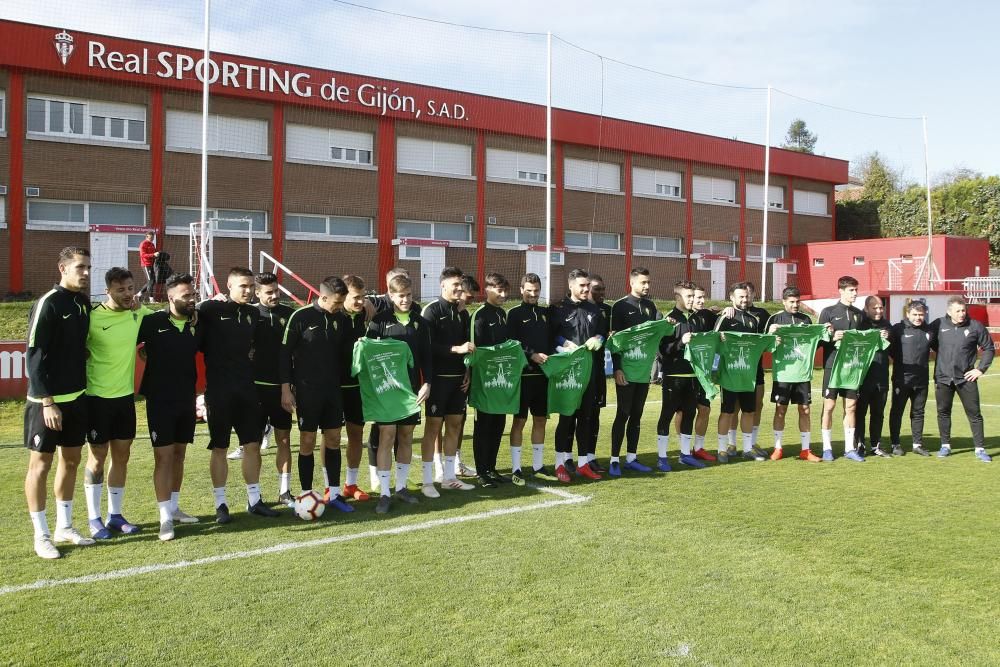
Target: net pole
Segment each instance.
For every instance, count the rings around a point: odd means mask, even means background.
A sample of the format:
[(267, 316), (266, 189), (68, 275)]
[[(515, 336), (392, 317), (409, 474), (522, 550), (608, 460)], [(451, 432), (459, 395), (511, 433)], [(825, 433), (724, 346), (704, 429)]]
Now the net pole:
[(760, 296), (761, 301), (766, 301), (767, 283), (767, 248), (769, 217), (769, 187), (771, 128), (771, 113), (772, 87), (768, 84), (767, 93), (765, 143), (763, 191), (763, 215), (761, 249), (761, 273)]
[[(210, 0), (204, 0), (204, 33), (203, 56), (204, 66), (202, 86), (201, 151), (201, 181), (200, 204), (201, 233), (202, 245), (205, 238), (207, 222), (208, 176), (208, 157), (207, 146), (208, 124), (209, 81), (210, 33)], [(204, 281), (204, 269), (201, 273)]]
[(546, 227), (546, 251), (545, 274), (543, 278), (542, 293), (547, 304), (551, 304), (550, 285), (552, 250), (552, 191), (553, 185), (552, 144), (552, 33), (547, 31), (546, 99), (546, 153), (547, 175), (545, 205), (546, 205), (545, 221)]
[(926, 119), (926, 115), (922, 115), (922, 122), (923, 142), (925, 165), (925, 183), (927, 210), (927, 222), (928, 244), (924, 265), (924, 269), (927, 273), (928, 283), (930, 289), (934, 289), (932, 275), (933, 277), (933, 261), (932, 254), (933, 238), (931, 195), (931, 187), (929, 173), (929, 163), (928, 136)]

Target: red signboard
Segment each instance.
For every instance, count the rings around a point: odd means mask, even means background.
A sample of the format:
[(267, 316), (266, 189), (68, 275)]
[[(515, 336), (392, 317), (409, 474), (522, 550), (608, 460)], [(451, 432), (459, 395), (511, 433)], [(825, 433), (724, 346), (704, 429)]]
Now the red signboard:
[(144, 234), (148, 232), (155, 231), (145, 226), (119, 225), (112, 225), (91, 224), (88, 229), (92, 233), (96, 232), (101, 233), (115, 233), (138, 234)]
[(22, 398), (26, 396), (28, 383), (27, 378), (26, 341), (0, 341), (0, 399)]
[(403, 246), (443, 247), (449, 247), (451, 242), (443, 240), (419, 239), (414, 239), (404, 238), (399, 240), (399, 244)]

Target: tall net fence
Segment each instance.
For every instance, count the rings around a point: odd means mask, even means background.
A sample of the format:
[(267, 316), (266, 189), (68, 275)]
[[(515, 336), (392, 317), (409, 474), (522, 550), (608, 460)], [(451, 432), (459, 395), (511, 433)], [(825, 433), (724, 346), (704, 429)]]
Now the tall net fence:
[[(675, 280), (692, 279), (719, 300), (738, 279), (757, 281), (759, 297), (772, 300), (822, 258), (798, 250), (803, 244), (876, 234), (862, 204), (850, 205), (849, 220), (837, 221), (837, 198), (847, 198), (875, 163), (900, 184), (924, 182), (924, 146), (920, 119), (884, 117), (850, 111), (864, 100), (831, 107), (764, 86), (695, 81), (649, 65), (625, 63), (554, 35), (457, 26), (446, 17), (421, 19), (330, 0), (316, 3), (213, 3), (209, 15), (211, 60), (203, 64), (205, 3), (181, 0), (167, 9), (59, 1), (46, 6), (15, 0), (0, 13), (6, 38), (0, 52), (5, 124), (12, 158), (8, 182), (20, 186), (6, 198), (5, 260), (20, 255), (24, 276), (6, 289), (40, 291), (50, 278), (25, 257), (45, 256), (66, 245), (101, 247), (101, 265), (127, 263), (141, 276), (139, 245), (145, 228), (153, 229), (174, 270), (192, 270), (210, 290), (231, 265), (278, 272), (289, 296), (304, 302), (326, 275), (360, 274), (372, 290), (383, 289), (385, 271), (396, 266), (409, 270), (418, 300), (434, 299), (442, 267), (458, 266), (481, 283), (489, 272), (502, 273), (516, 288), (525, 272), (540, 275), (547, 299), (562, 298), (567, 271), (581, 267), (604, 277), (609, 299), (624, 294), (630, 269), (650, 268), (655, 298), (670, 299)], [(904, 251), (898, 258), (860, 258), (859, 270), (910, 283)], [(202, 80), (210, 81), (207, 114), (203, 117)], [(207, 178), (201, 177), (204, 121)], [(806, 293), (830, 291), (819, 285), (801, 285)], [(913, 209), (915, 230), (922, 211)]]

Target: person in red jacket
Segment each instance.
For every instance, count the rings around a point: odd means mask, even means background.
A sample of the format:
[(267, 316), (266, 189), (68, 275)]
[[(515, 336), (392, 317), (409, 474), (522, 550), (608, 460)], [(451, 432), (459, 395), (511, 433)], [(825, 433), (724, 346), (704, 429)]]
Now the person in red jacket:
[(154, 232), (150, 231), (145, 233), (145, 239), (139, 245), (140, 262), (146, 277), (146, 285), (138, 292), (138, 296), (148, 295), (150, 303), (154, 300), (154, 260), (159, 255), (154, 242)]

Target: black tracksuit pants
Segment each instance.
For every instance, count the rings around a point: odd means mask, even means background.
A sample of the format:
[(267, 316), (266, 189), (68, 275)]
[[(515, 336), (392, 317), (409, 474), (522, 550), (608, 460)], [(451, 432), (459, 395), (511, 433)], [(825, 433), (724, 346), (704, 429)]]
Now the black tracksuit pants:
[(870, 422), (868, 430), (869, 442), (872, 448), (881, 445), (881, 440), (888, 394), (888, 384), (863, 384), (859, 390), (856, 408), (856, 422), (855, 443), (865, 442), (866, 426), (867, 419), (870, 412)]
[(938, 425), (942, 445), (951, 443), (951, 416), (954, 394), (958, 394), (969, 422), (975, 447), (985, 447), (984, 424), (980, 406), (979, 390), (977, 382), (964, 382), (960, 384), (935, 384), (935, 391)]
[(904, 384), (893, 384), (892, 402), (890, 411), (889, 424), (891, 442), (894, 446), (900, 444), (903, 415), (908, 401), (910, 404), (910, 421), (913, 446), (922, 445), (925, 409), (929, 389), (927, 385), (921, 386), (908, 386)]
[(698, 391), (698, 380), (693, 377), (674, 376), (664, 375), (662, 383), (662, 397), (661, 410), (657, 425), (657, 435), (669, 435), (669, 429), (676, 413), (681, 412), (680, 434), (691, 435), (693, 431), (693, 426), (697, 411)]
[(506, 415), (484, 413), (477, 410), (474, 422), (473, 433), (473, 447), (476, 470), (479, 475), (496, 470), (496, 464), (506, 423)]
[(578, 456), (582, 463), (590, 450), (590, 444), (593, 439), (593, 420), (595, 401), (594, 381), (591, 381), (583, 394), (580, 408), (572, 415), (560, 415), (556, 428), (555, 439), (556, 453), (571, 453), (574, 435), (576, 439)]
[(615, 385), (617, 402), (615, 418), (612, 426), (611, 437), (611, 455), (619, 458), (623, 440), (627, 440), (627, 452), (636, 454), (640, 432), (640, 425), (649, 389), (649, 383), (637, 383), (631, 382), (624, 386)]

